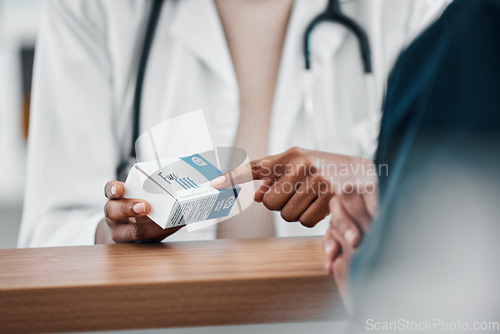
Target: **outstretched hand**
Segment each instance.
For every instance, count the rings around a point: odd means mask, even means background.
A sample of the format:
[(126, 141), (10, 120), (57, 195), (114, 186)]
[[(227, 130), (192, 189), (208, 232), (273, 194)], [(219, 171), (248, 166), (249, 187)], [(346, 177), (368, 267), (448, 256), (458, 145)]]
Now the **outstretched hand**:
[(303, 225), (307, 227), (313, 227), (329, 214), (329, 202), (332, 198), (345, 192), (347, 188), (363, 187), (374, 181), (376, 176), (373, 163), (364, 159), (336, 154), (308, 150), (294, 147), (281, 154), (257, 159), (224, 174), (212, 181), (212, 185), (219, 189), (227, 188), (254, 180), (264, 180), (263, 184), (256, 192), (254, 196), (255, 201), (263, 203), (268, 209), (281, 212), (283, 219), (289, 222), (299, 221)]

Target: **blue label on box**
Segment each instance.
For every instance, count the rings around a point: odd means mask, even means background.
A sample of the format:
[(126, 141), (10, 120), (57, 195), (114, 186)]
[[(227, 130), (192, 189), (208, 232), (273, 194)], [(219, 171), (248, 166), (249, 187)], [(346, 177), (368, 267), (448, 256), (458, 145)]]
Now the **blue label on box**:
[(194, 168), (203, 175), (210, 181), (222, 174), (222, 172), (198, 154), (195, 155), (179, 158)]

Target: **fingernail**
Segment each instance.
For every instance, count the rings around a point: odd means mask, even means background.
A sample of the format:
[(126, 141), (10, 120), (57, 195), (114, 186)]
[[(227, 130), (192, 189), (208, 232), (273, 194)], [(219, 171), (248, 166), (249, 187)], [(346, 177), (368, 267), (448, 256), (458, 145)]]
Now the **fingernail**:
[(133, 210), (136, 214), (140, 214), (146, 212), (146, 208), (144, 203), (137, 203), (133, 206)]
[(226, 179), (226, 178), (225, 174), (214, 179), (211, 183), (213, 187), (217, 188), (221, 186), (225, 183)]
[(331, 245), (326, 245), (324, 249), (325, 251), (325, 253), (329, 255), (331, 252), (333, 248), (333, 246)]
[(344, 236), (346, 240), (349, 244), (354, 245), (355, 235), (353, 231), (351, 230), (347, 230), (344, 235)]
[(110, 191), (112, 195), (112, 196), (116, 196), (117, 194), (117, 187), (114, 185), (113, 185), (110, 190)]

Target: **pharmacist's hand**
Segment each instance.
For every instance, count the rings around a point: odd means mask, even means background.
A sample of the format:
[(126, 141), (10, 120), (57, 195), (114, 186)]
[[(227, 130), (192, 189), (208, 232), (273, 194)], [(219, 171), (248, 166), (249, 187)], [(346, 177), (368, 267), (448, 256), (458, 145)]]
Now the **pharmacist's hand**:
[(159, 242), (168, 236), (176, 232), (181, 227), (175, 228), (163, 229), (146, 216), (151, 210), (150, 206), (145, 200), (123, 198), (124, 192), (124, 183), (117, 181), (109, 181), (105, 187), (105, 196), (109, 199), (104, 208), (105, 218), (99, 225), (96, 231), (96, 243), (110, 243), (147, 242)]
[(299, 221), (303, 225), (307, 227), (313, 227), (329, 214), (329, 200), (342, 192), (347, 188), (361, 187), (370, 182), (376, 182), (373, 162), (359, 158), (303, 149), (294, 147), (280, 154), (259, 159), (237, 168), (212, 181), (213, 186), (220, 189), (230, 187), (234, 184), (239, 184), (254, 180), (264, 180), (264, 184), (255, 193), (255, 201), (263, 203), (268, 209), (281, 212), (283, 219), (289, 222)]

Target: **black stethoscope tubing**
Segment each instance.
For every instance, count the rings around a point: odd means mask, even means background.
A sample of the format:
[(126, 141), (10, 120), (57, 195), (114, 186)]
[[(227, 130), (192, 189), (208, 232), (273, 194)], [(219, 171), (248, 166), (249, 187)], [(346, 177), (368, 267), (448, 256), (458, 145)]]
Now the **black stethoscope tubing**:
[(303, 42), (303, 48), (306, 71), (311, 68), (310, 54), (311, 56), (311, 36), (316, 26), (322, 23), (329, 22), (335, 23), (344, 26), (355, 35), (359, 42), (363, 67), (365, 73), (372, 73), (372, 65), (370, 43), (367, 35), (363, 28), (352, 19), (344, 14), (341, 10), (339, 0), (329, 0), (326, 10), (313, 19), (306, 29)]
[(132, 110), (132, 140), (128, 157), (118, 165), (117, 170), (117, 178), (120, 180), (125, 180), (126, 174), (131, 166), (136, 162), (136, 151), (135, 144), (139, 136), (140, 118), (140, 111), (142, 96), (143, 86), (149, 54), (160, 15), (164, 0), (153, 0), (153, 4), (150, 13), (145, 33), (145, 37), (143, 42), (142, 51), (140, 56), (133, 101)]

